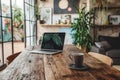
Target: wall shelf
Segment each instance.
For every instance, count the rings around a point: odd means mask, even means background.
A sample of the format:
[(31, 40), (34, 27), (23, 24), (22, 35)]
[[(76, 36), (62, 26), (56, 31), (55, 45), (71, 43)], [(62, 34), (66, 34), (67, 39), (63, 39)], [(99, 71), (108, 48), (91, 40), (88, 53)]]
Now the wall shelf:
[[(118, 6), (112, 7), (113, 6), (109, 6), (105, 7), (95, 7), (93, 8), (94, 12), (94, 19), (93, 23), (94, 21), (93, 34), (93, 40), (96, 41), (98, 34), (98, 29), (99, 31), (107, 29), (113, 29), (111, 30), (120, 28), (120, 24), (116, 25), (109, 24), (107, 25), (96, 25), (96, 17), (95, 16), (98, 11), (101, 11), (105, 9), (107, 10), (105, 11), (109, 13), (112, 12), (116, 15), (119, 15), (119, 11), (120, 7), (119, 6), (117, 7)], [(115, 11), (115, 12), (114, 13), (114, 11)], [(112, 16), (112, 13), (111, 14)], [(108, 13), (108, 15), (109, 15), (109, 14)], [(109, 20), (108, 19), (108, 21), (109, 21)]]
[(106, 9), (120, 9), (120, 7), (113, 7), (107, 6), (109, 7), (94, 7), (95, 10), (99, 10)]
[(116, 25), (94, 25), (98, 28), (103, 28), (114, 27), (120, 27), (120, 24)]
[(71, 27), (71, 24), (39, 24), (43, 27)]
[(95, 25), (95, 28), (99, 28), (100, 31), (103, 29), (111, 28), (115, 28), (120, 27), (120, 24), (116, 25)]

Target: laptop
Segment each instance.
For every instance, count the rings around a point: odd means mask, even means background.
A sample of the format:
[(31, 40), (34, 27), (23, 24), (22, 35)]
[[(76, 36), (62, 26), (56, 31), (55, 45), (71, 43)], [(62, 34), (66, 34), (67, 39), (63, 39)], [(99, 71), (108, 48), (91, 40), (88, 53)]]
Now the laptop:
[(34, 53), (48, 54), (54, 54), (62, 52), (63, 50), (65, 37), (65, 33), (63, 32), (47, 32), (43, 34), (43, 37), (40, 50), (36, 50), (30, 51)]

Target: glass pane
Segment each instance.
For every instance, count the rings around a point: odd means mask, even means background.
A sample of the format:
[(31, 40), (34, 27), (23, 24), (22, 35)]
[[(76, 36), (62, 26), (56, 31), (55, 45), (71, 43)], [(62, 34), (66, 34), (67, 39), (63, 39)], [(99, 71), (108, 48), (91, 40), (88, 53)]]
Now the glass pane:
[(29, 4), (32, 5), (32, 0), (28, 0), (30, 1)]
[(2, 33), (1, 26), (1, 16), (0, 19), (0, 59), (2, 63), (2, 36), (1, 31)]
[(34, 1), (36, 0), (32, 0), (31, 3), (33, 7), (34, 5)]
[(4, 43), (4, 61), (6, 61), (6, 58), (11, 55), (12, 55), (12, 42), (6, 42), (8, 43)]
[(26, 20), (29, 20), (29, 16), (30, 10), (29, 9), (29, 5), (25, 4), (25, 14)]
[(23, 17), (23, 13), (21, 8), (15, 7), (17, 8), (13, 8), (13, 26), (14, 34), (13, 32), (14, 40), (17, 41), (21, 41), (24, 36), (24, 30), (23, 29), (24, 25), (23, 20), (24, 22)]
[(32, 22), (30, 22), (30, 36), (33, 36), (34, 29), (33, 31), (34, 28), (32, 24)]
[[(23, 28), (21, 28), (19, 27), (24, 25), (23, 24), (19, 24), (19, 26), (18, 27), (14, 26), (13, 25), (14, 34), (13, 32), (14, 41), (22, 41), (22, 40), (24, 37), (24, 32)], [(16, 23), (15, 23), (16, 25), (18, 24)]]
[(34, 7), (30, 7), (30, 13), (31, 11), (30, 15), (30, 19), (31, 21), (35, 21), (34, 9)]
[(31, 41), (30, 37), (27, 37), (26, 40), (26, 46), (30, 46), (31, 44), (30, 45)]
[(34, 45), (33, 40), (33, 35), (31, 38), (31, 45), (33, 46)]
[(2, 15), (1, 12), (2, 14), (1, 6), (0, 4), (0, 16)]
[(36, 36), (34, 36), (33, 39), (33, 44), (36, 45)]
[(2, 30), (1, 27), (2, 29), (1, 22), (1, 16), (0, 18), (0, 43), (2, 40)]
[(2, 63), (2, 43), (0, 41), (0, 59)]
[(31, 44), (32, 46), (36, 45), (36, 37), (34, 36), (32, 37), (31, 38)]
[(2, 16), (5, 16), (10, 17), (10, 0), (1, 0), (2, 6)]
[(37, 23), (33, 22), (32, 23), (33, 35), (36, 35), (36, 24)]
[(26, 36), (30, 36), (30, 22), (28, 21), (26, 21)]
[(24, 4), (23, 0), (18, 1), (20, 0), (12, 0), (12, 6), (13, 8), (18, 7), (22, 9), (23, 11), (23, 2)]
[(15, 43), (14, 41), (14, 53), (16, 53), (24, 50), (24, 42), (20, 42), (16, 41)]
[(4, 42), (9, 41), (13, 40), (12, 39), (11, 30), (11, 20), (8, 18), (2, 18), (2, 23), (3, 35), (3, 40)]
[(26, 3), (29, 3), (29, 0), (25, 0)]

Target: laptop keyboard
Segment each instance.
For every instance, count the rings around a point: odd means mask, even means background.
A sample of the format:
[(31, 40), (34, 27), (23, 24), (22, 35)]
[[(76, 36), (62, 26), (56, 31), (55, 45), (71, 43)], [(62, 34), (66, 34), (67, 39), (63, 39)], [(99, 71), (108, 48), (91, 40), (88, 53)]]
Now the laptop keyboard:
[(57, 51), (53, 50), (47, 50), (49, 51), (43, 50), (44, 51), (38, 50), (33, 50), (29, 52), (33, 53), (37, 53), (46, 54), (54, 54), (62, 52), (63, 51), (55, 50)]
[(59, 50), (41, 50), (39, 51), (51, 52), (57, 52)]

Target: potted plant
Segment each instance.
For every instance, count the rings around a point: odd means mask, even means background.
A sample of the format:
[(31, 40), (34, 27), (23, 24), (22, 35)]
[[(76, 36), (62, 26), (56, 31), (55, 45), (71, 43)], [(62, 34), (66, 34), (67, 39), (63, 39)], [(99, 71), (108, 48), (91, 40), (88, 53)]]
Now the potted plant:
[(85, 6), (84, 9), (83, 7), (80, 11), (79, 8), (76, 8), (77, 12), (79, 16), (79, 17), (74, 19), (73, 23), (71, 23), (71, 26), (73, 34), (72, 33), (73, 40), (73, 44), (77, 45), (77, 46), (82, 48), (83, 49), (84, 48), (87, 52), (89, 50), (92, 44), (92, 39), (90, 35), (90, 30), (93, 25), (94, 14), (93, 10), (92, 10), (88, 12), (85, 11)]
[(13, 26), (14, 32), (14, 36), (16, 39), (17, 40), (22, 40), (24, 37), (24, 32), (23, 28), (24, 24), (23, 19), (23, 14), (22, 9), (16, 6), (14, 7), (13, 8)]
[(13, 14), (13, 26), (17, 28), (23, 28), (23, 16), (22, 9), (17, 7), (18, 6), (14, 7)]

